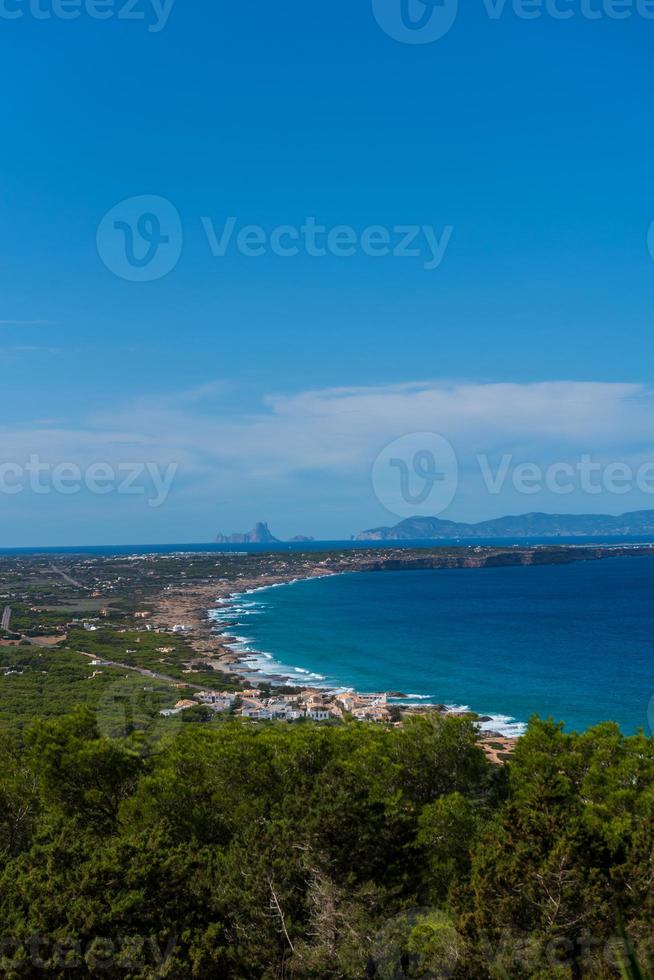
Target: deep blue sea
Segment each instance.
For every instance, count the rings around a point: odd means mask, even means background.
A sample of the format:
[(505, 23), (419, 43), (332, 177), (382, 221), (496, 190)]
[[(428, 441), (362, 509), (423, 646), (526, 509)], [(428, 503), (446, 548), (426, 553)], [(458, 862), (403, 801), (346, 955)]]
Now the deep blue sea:
[(276, 587), (241, 596), (231, 609), (224, 607), (216, 612), (240, 639), (241, 649), (252, 651), (251, 666), (271, 674), (286, 673), (301, 682), (351, 687), (361, 691), (396, 691), (425, 700), (463, 706), (494, 717), (488, 728), (516, 734), (533, 713), (564, 721), (567, 729), (581, 730), (606, 719), (617, 721), (627, 734), (654, 723), (654, 580), (654, 558), (636, 557), (537, 567), (355, 573)]
[(553, 537), (539, 538), (473, 538), (444, 540), (390, 541), (342, 541), (278, 542), (270, 544), (231, 544), (201, 543), (96, 545), (10, 547), (0, 547), (0, 555), (14, 556), (57, 555), (71, 556), (76, 554), (103, 556), (204, 553), (246, 553), (257, 554), (275, 552), (303, 552), (352, 549), (399, 548), (407, 549), (442, 547), (486, 545), (506, 547), (519, 546), (581, 544), (595, 545), (652, 543), (652, 536), (644, 537)]

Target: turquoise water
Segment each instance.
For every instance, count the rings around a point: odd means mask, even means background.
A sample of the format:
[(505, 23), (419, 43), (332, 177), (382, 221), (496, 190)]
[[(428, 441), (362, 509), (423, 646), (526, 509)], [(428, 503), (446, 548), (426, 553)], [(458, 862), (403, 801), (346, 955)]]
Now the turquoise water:
[(250, 665), (268, 674), (284, 673), (300, 682), (352, 687), (362, 691), (389, 690), (448, 705), (465, 705), (494, 719), (487, 727), (515, 734), (534, 712), (564, 721), (569, 729), (581, 730), (602, 720), (615, 720), (628, 734), (641, 727), (650, 732), (648, 714), (654, 690), (654, 558), (635, 557), (556, 566), (362, 573), (299, 582), (242, 596), (233, 607), (215, 613), (240, 637), (241, 649), (252, 651)]

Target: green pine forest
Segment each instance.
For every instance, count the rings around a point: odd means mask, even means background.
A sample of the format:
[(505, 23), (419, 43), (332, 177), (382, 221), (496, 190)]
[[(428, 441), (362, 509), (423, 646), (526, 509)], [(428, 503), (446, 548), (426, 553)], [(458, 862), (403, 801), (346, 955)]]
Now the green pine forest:
[[(490, 763), (479, 744), (473, 718), (431, 714), (403, 718), (402, 724), (250, 722), (198, 707), (166, 719), (158, 713), (192, 690), (134, 672), (134, 668), (159, 670), (184, 686), (189, 679), (212, 689), (240, 688), (234, 677), (194, 664), (190, 639), (137, 627), (135, 609), (156, 608), (157, 598), (183, 581), (190, 590), (261, 576), (303, 574), (306, 555), (144, 557), (137, 559), (76, 556), (53, 564), (49, 557), (0, 560), (0, 599), (12, 607), (11, 627), (24, 639), (0, 649), (0, 977), (206, 980), (369, 980), (654, 978), (654, 738), (626, 735), (608, 723), (578, 735), (536, 717), (503, 764)], [(97, 617), (104, 605), (111, 607), (94, 632), (85, 632), (78, 617)], [(80, 651), (132, 667), (95, 667)], [(56, 631), (54, 647), (39, 646), (40, 638)]]
[(654, 741), (642, 735), (625, 737), (610, 723), (581, 734), (566, 734), (560, 725), (533, 719), (507, 765), (490, 764), (478, 745), (472, 720), (435, 715), (409, 720), (401, 728), (352, 723), (339, 726), (259, 724), (228, 720), (218, 725), (182, 724), (170, 732), (160, 726), (111, 738), (98, 729), (98, 713), (83, 705), (66, 715), (2, 734), (0, 776), (1, 911), (3, 926), (0, 972), (3, 977), (237, 978), (511, 978), (646, 977), (654, 909)]

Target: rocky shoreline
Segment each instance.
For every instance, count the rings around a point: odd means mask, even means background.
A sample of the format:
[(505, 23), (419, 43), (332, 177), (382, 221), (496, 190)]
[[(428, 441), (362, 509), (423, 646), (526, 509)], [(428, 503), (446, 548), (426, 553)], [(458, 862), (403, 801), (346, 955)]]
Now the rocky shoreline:
[[(252, 554), (253, 574), (169, 588), (155, 601), (153, 626), (165, 629), (184, 628), (185, 635), (197, 657), (191, 665), (204, 665), (231, 675), (241, 684), (250, 684), (259, 671), (246, 665), (247, 654), (232, 648), (237, 639), (231, 634), (229, 624), (217, 624), (210, 614), (219, 605), (226, 609), (244, 593), (282, 584), (348, 572), (461, 568), (475, 569), (521, 565), (558, 564), (639, 555), (654, 557), (654, 547), (636, 546), (552, 546), (494, 548), (480, 547), (407, 551), (389, 548), (362, 552), (336, 552), (317, 555), (306, 554), (286, 559), (287, 568), (281, 567), (277, 573), (256, 574), (257, 556)], [(499, 753), (515, 740), (494, 732), (484, 734), (484, 741), (492, 741)], [(266, 682), (282, 685), (298, 679), (282, 675), (266, 675)], [(413, 713), (439, 709), (445, 713), (444, 706), (417, 706), (405, 709)], [(326, 694), (326, 688), (294, 683), (297, 688)]]

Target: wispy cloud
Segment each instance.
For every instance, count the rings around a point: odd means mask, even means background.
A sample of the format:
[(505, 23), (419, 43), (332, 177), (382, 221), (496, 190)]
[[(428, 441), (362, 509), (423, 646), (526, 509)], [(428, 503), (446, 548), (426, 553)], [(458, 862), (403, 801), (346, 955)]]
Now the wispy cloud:
[(17, 319), (4, 319), (0, 321), (0, 326), (52, 326), (57, 324), (57, 321), (54, 321), (42, 319), (25, 320)]
[(41, 354), (54, 355), (64, 352), (62, 348), (54, 347), (49, 347), (37, 345), (13, 345), (4, 348), (0, 348), (0, 351), (5, 355)]
[[(83, 465), (95, 460), (119, 461), (140, 460), (179, 464), (179, 487), (188, 500), (228, 496), (266, 498), (284, 488), (290, 503), (309, 488), (314, 501), (323, 493), (332, 507), (345, 506), (347, 500), (370, 493), (370, 469), (377, 454), (391, 441), (410, 432), (437, 432), (453, 444), (464, 472), (478, 452), (490, 455), (508, 453), (529, 461), (575, 458), (589, 452), (599, 458), (637, 461), (654, 457), (654, 389), (641, 384), (563, 381), (528, 384), (485, 384), (424, 381), (373, 387), (331, 388), (268, 396), (250, 412), (223, 413), (215, 396), (226, 396), (223, 382), (161, 398), (143, 398), (135, 403), (90, 415), (83, 426), (41, 425), (0, 430), (5, 459), (35, 451), (52, 460), (73, 460)], [(468, 488), (466, 506), (474, 509), (473, 490)], [(593, 510), (602, 505), (602, 500), (592, 500)]]

